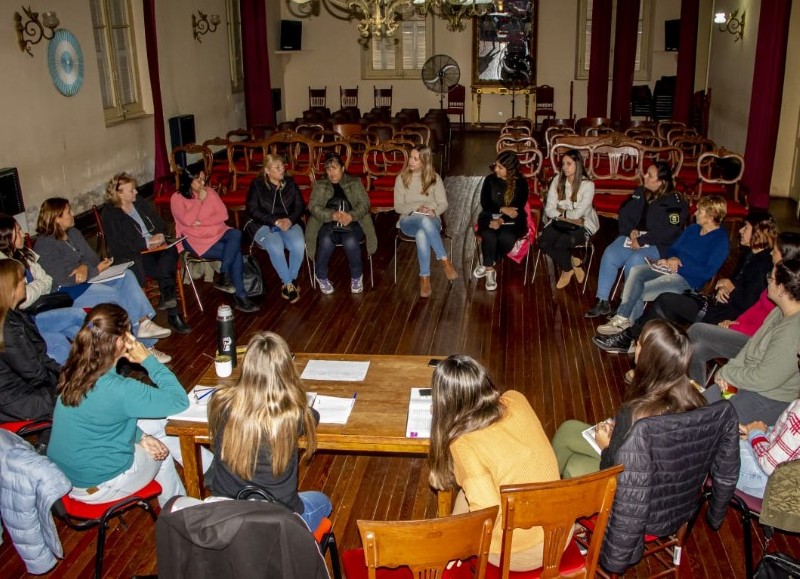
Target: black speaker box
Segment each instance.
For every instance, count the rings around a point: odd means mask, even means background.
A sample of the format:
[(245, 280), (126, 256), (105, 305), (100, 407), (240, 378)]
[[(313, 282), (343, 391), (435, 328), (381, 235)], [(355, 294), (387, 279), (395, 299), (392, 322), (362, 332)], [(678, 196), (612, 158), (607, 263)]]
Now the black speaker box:
[(667, 20), (664, 22), (665, 28), (665, 51), (679, 51), (680, 29), (680, 22), (679, 18), (674, 20)]
[[(171, 148), (195, 143), (196, 138), (195, 133), (195, 123), (193, 115), (183, 115), (173, 117), (168, 120), (171, 140)], [(176, 164), (182, 167), (186, 167), (186, 155), (180, 152), (175, 159)]]
[(0, 212), (10, 215), (14, 215), (25, 212), (25, 210), (17, 168), (4, 168), (0, 170)]
[(302, 40), (302, 21), (285, 20), (281, 20), (280, 49), (286, 51), (296, 51), (301, 50)]

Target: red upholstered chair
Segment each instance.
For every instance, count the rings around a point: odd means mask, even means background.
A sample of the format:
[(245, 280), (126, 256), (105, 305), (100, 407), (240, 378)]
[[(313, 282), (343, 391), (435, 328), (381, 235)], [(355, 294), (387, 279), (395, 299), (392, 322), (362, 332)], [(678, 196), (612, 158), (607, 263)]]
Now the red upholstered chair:
[(406, 166), (408, 158), (408, 152), (405, 147), (400, 144), (389, 142), (382, 145), (369, 146), (364, 153), (364, 168), (369, 178), (368, 194), (370, 199), (372, 213), (394, 210), (394, 185), (396, 178)]
[(460, 84), (456, 84), (451, 88), (447, 94), (447, 106), (446, 111), (448, 115), (453, 115), (457, 116), (460, 130), (464, 131), (465, 123), (465, 104), (466, 90), (464, 86)]
[[(485, 575), (493, 525), (499, 508), (495, 506), (470, 513), (435, 519), (411, 521), (357, 521), (364, 549), (346, 551), (342, 556), (345, 574), (348, 579), (416, 579), (440, 577), (444, 579), (455, 579), (468, 578), (483, 579)], [(456, 560), (466, 561), (473, 558), (477, 559), (472, 565), (464, 564), (445, 570), (449, 562)], [(473, 566), (478, 570), (472, 574)]]
[(535, 91), (536, 107), (534, 116), (537, 126), (539, 125), (538, 117), (543, 117), (544, 119), (556, 117), (556, 112), (554, 108), (554, 88), (549, 85), (541, 85), (536, 87)]
[(52, 420), (48, 419), (44, 419), (42, 420), (32, 420), (5, 422), (0, 423), (0, 429), (6, 430), (14, 433), (21, 437), (38, 433), (51, 428), (52, 426)]
[(133, 508), (143, 508), (155, 522), (157, 514), (149, 502), (161, 494), (162, 488), (156, 481), (152, 481), (140, 490), (121, 500), (102, 504), (88, 504), (74, 499), (66, 495), (54, 504), (52, 509), (54, 514), (63, 520), (71, 528), (78, 531), (86, 530), (98, 526), (97, 548), (95, 560), (95, 579), (100, 579), (102, 575), (106, 531), (109, 520), (116, 517)]
[(740, 155), (723, 149), (717, 151), (707, 152), (700, 155), (697, 160), (697, 173), (699, 180), (697, 191), (696, 201), (705, 195), (721, 195), (727, 200), (728, 210), (726, 219), (736, 222), (743, 221), (749, 211), (749, 206), (746, 197), (741, 190), (740, 184), (745, 168), (744, 158)]

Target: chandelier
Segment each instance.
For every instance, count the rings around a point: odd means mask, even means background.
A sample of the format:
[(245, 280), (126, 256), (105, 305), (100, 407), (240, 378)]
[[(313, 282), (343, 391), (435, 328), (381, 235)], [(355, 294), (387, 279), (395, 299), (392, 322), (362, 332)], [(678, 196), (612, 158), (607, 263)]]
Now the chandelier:
[(463, 31), (465, 20), (487, 14), (492, 8), (494, 0), (286, 0), (292, 14), (301, 18), (320, 15), (321, 6), (335, 18), (348, 21), (357, 20), (362, 45), (371, 37), (381, 38), (393, 36), (403, 19), (416, 13), (422, 15), (432, 14), (447, 21), (448, 30)]

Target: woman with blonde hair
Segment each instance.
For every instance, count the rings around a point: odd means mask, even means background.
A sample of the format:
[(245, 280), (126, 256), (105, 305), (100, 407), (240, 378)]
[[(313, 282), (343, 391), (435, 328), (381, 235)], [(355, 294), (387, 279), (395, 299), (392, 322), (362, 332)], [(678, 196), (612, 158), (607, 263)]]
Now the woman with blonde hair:
[(431, 296), (430, 269), (430, 255), (432, 250), (441, 264), (448, 280), (452, 281), (458, 278), (458, 274), (446, 253), (441, 235), (442, 227), (441, 217), (448, 207), (446, 192), (441, 178), (435, 171), (431, 161), (431, 149), (418, 145), (411, 149), (406, 166), (402, 172), (396, 179), (394, 189), (394, 209), (400, 216), (397, 226), (404, 235), (415, 238), (420, 272), (420, 296), (424, 298)]
[[(305, 250), (305, 240), (303, 231), (299, 223), (305, 209), (305, 204), (299, 189), (291, 177), (286, 177), (284, 160), (280, 155), (268, 154), (264, 161), (264, 174), (252, 180), (246, 199), (246, 213), (248, 220), (244, 228), (262, 248), (266, 250), (282, 284), (281, 297), (294, 304), (299, 298), (300, 290), (297, 281)], [(285, 254), (287, 249), (289, 253), (288, 263)]]
[[(185, 494), (185, 490), (177, 474), (163, 435), (164, 420), (156, 420), (185, 410), (190, 404), (183, 387), (173, 373), (156, 359), (132, 334), (129, 318), (120, 306), (102, 303), (91, 310), (76, 337), (70, 355), (61, 373), (48, 456), (62, 469), (73, 485), (70, 496), (83, 502), (95, 504), (115, 501), (130, 495), (154, 479), (163, 487), (158, 502), (163, 506), (172, 496)], [(117, 363), (122, 358), (141, 365), (147, 373), (152, 386), (117, 373)], [(160, 433), (154, 436), (146, 432)]]
[(47, 355), (45, 343), (30, 316), (17, 308), (24, 301), (26, 293), (25, 267), (15, 259), (0, 260), (0, 421), (36, 420), (50, 418), (55, 404), (56, 387), (60, 370), (59, 364)]
[(242, 363), (241, 376), (236, 384), (220, 388), (215, 392), (209, 405), (209, 426), (214, 445), (213, 491), (215, 495), (236, 498), (237, 494), (247, 486), (254, 486), (270, 494), (276, 501), (300, 515), (312, 531), (332, 511), (331, 501), (322, 493), (313, 491), (298, 493), (298, 438), (305, 435), (307, 459), (312, 456), (316, 448), (316, 423), (319, 417), (307, 404), (306, 394), (294, 364), (288, 344), (276, 333), (262, 331), (251, 339)]
[[(432, 378), (432, 419), (429, 458), (431, 486), (437, 489), (450, 489), (458, 485), (462, 490), (455, 501), (454, 514), (473, 511), (500, 504), (500, 485), (551, 481), (559, 479), (557, 462), (553, 450), (537, 416), (522, 393), (510, 390), (501, 395), (482, 366), (471, 357), (454, 354), (438, 364)], [(521, 571), (535, 569), (542, 565), (544, 534), (541, 526), (514, 532), (510, 570)], [(489, 560), (495, 565), (499, 564), (502, 535), (501, 516), (500, 512), (492, 533)]]

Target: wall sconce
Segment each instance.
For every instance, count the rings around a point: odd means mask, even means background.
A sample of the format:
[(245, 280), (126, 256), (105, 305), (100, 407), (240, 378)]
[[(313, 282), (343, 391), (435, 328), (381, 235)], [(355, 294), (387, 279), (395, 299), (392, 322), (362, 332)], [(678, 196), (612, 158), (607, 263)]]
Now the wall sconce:
[(198, 15), (192, 14), (192, 26), (194, 38), (198, 43), (202, 42), (201, 36), (206, 34), (209, 32), (215, 32), (220, 22), (220, 16), (216, 14), (208, 15), (198, 9), (197, 14)]
[(734, 10), (728, 17), (724, 12), (719, 12), (715, 14), (714, 22), (719, 25), (719, 30), (728, 32), (734, 36), (734, 42), (741, 40), (743, 36), (743, 32), (745, 24), (745, 17), (746, 11), (742, 11), (741, 17), (738, 17), (738, 10)]
[(33, 11), (30, 7), (26, 8), (22, 5), (22, 9), (28, 19), (23, 25), (23, 17), (19, 12), (15, 12), (15, 19), (18, 42), (21, 51), (26, 51), (32, 58), (31, 46), (37, 44), (43, 39), (49, 40), (53, 38), (56, 29), (60, 23), (55, 11), (48, 11), (43, 13), (40, 21), (38, 12)]

